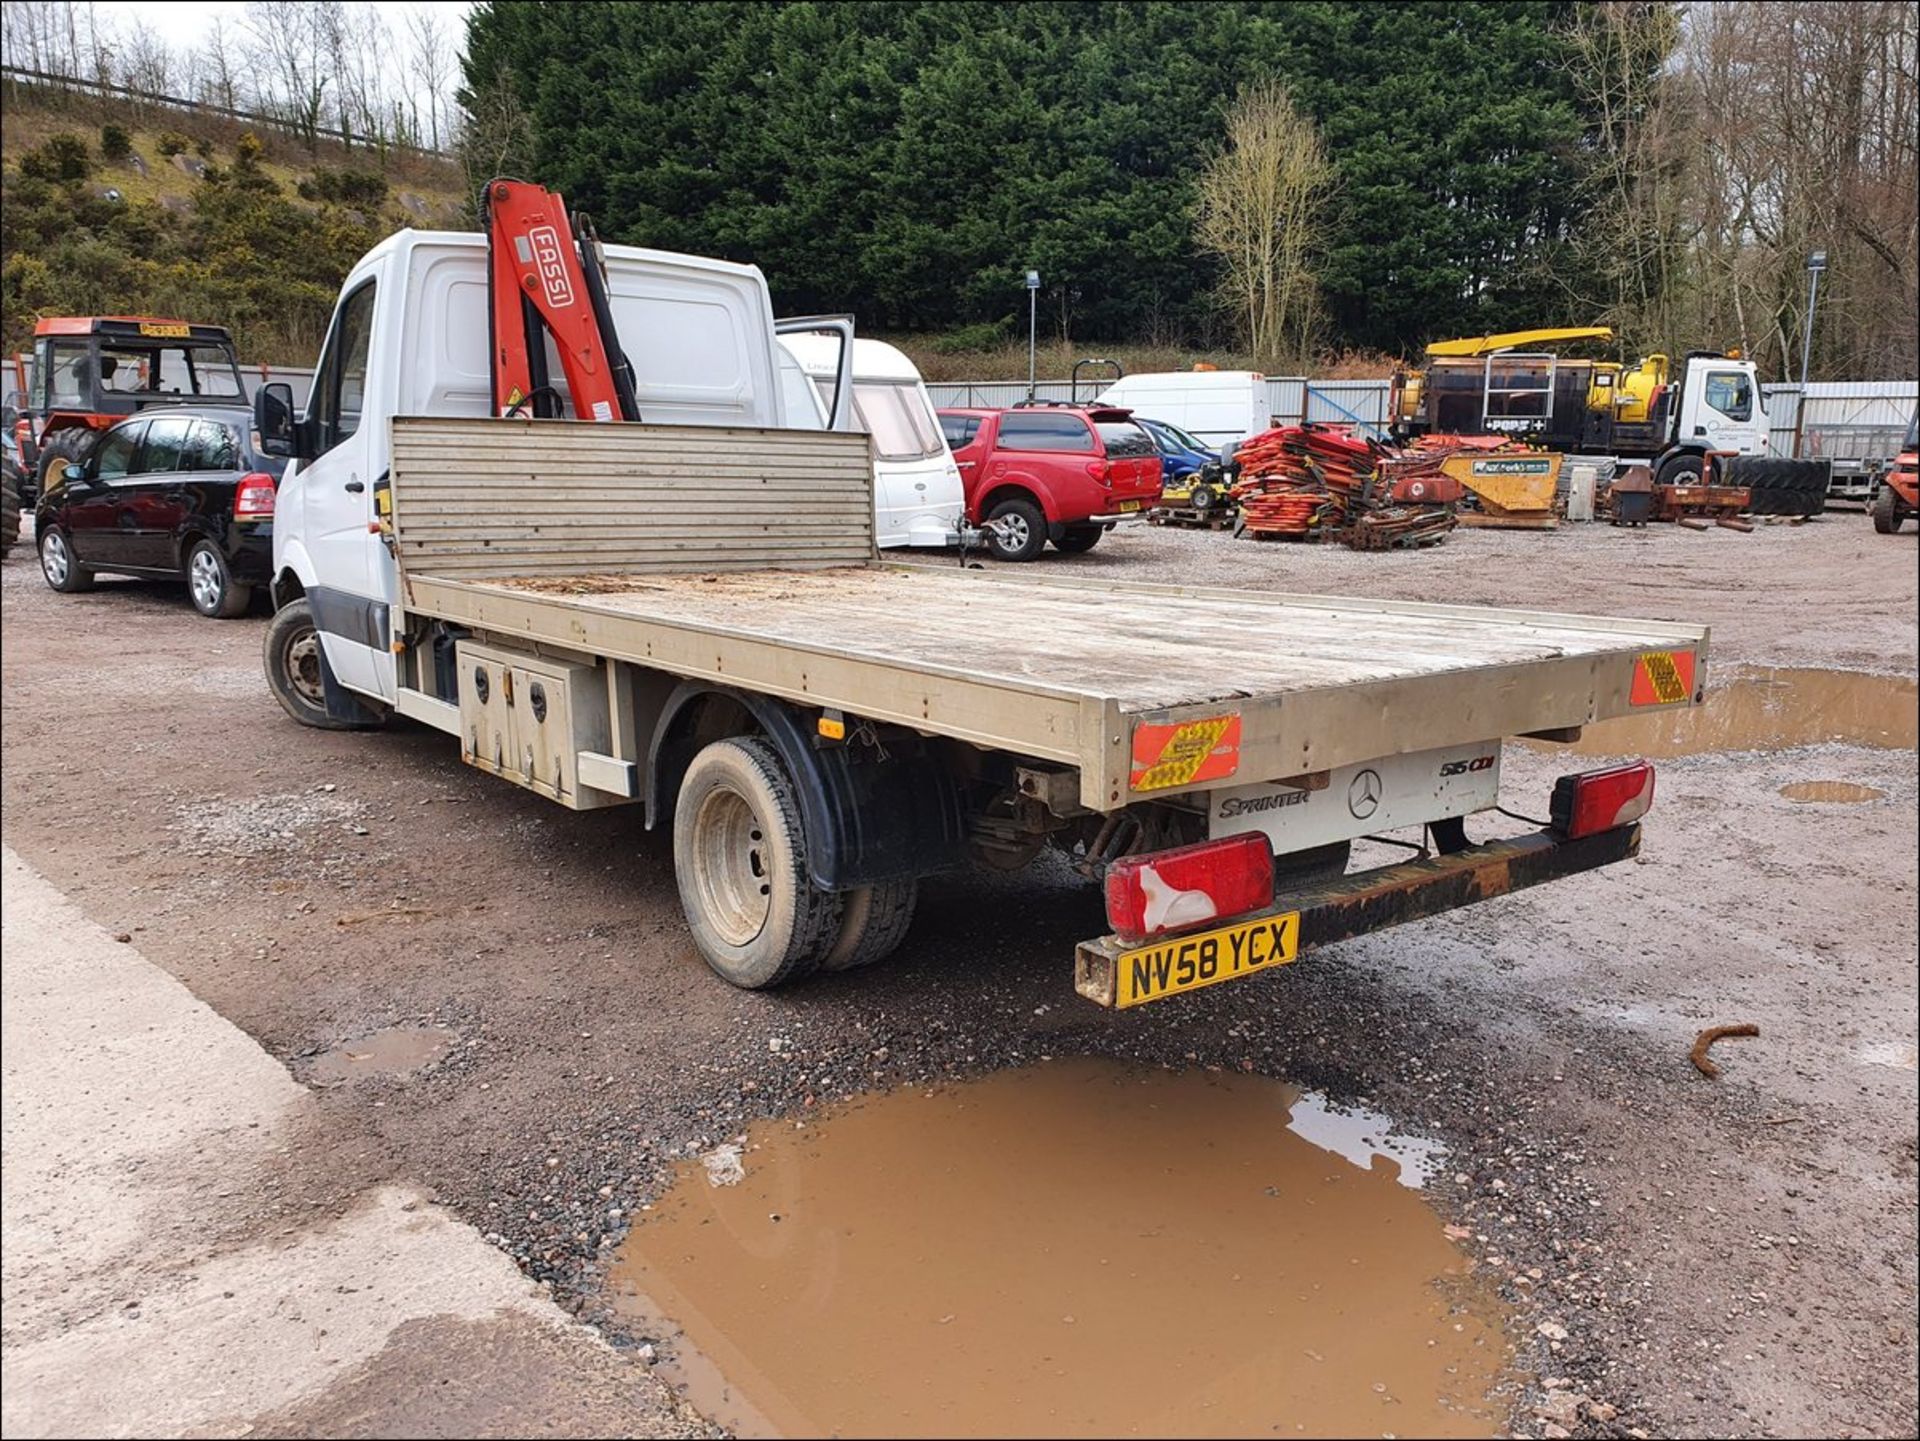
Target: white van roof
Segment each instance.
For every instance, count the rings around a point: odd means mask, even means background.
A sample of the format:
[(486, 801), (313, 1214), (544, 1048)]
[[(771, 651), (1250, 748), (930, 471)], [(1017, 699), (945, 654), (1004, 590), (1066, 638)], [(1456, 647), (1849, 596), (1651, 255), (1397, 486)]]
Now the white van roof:
[[(858, 380), (897, 381), (917, 382), (922, 378), (913, 363), (903, 352), (889, 343), (877, 339), (855, 338), (853, 354), (853, 377)], [(836, 374), (840, 342), (836, 336), (823, 333), (780, 334), (779, 341), (798, 362), (810, 377), (831, 378)]]

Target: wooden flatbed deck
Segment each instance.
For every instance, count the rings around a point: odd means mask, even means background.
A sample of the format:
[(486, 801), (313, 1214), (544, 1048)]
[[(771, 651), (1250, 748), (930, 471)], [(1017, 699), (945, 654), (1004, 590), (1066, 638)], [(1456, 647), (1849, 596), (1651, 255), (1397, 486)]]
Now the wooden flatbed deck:
[[(398, 418), (394, 423), (394, 528), (404, 608), (496, 635), (724, 684), (1079, 768), (1081, 803), (1105, 811), (1137, 799), (1134, 730), (1237, 717), (1237, 763), (1196, 789), (1278, 779), (1405, 752), (1579, 726), (1636, 709), (1697, 701), (1708, 635), (1703, 627), (1508, 610), (1091, 581), (934, 564), (876, 564), (871, 546), (871, 480), (864, 437), (829, 433)], [(1691, 685), (1648, 701), (1643, 658), (1686, 652)]]

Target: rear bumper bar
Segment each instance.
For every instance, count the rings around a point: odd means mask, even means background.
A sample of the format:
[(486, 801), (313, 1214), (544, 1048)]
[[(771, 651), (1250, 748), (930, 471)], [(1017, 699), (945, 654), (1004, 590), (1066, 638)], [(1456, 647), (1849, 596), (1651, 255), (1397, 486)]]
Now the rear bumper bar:
[[(1273, 905), (1235, 921), (1298, 913), (1298, 953), (1632, 858), (1639, 851), (1641, 831), (1636, 823), (1569, 841), (1548, 830), (1348, 875), (1330, 883), (1277, 896)], [(1119, 958), (1134, 947), (1111, 935), (1080, 943), (1075, 954), (1075, 987), (1081, 996), (1105, 1006), (1115, 1005)]]

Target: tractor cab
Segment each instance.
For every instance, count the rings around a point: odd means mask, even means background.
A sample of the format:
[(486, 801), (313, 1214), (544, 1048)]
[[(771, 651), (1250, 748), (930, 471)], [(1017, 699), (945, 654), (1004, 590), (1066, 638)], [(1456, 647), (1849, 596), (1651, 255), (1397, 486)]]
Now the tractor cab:
[(200, 402), (245, 403), (246, 394), (229, 332), (221, 327), (145, 317), (50, 317), (37, 321), (30, 373), (16, 433), (26, 474), (43, 483), (49, 467), (81, 458), (97, 432), (138, 411), (154, 405)]

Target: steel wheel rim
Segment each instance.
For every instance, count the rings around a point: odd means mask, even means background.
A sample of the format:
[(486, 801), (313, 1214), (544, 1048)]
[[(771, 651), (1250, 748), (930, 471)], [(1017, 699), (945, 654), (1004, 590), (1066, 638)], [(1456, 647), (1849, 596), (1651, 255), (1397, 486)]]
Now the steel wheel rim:
[(324, 687), (321, 680), (319, 643), (316, 631), (310, 629), (298, 633), (285, 649), (285, 669), (290, 685), (301, 698), (318, 707), (325, 707)]
[(701, 800), (694, 825), (693, 867), (695, 886), (706, 918), (727, 946), (746, 947), (764, 931), (771, 909), (771, 877), (767, 863), (765, 829), (748, 798), (729, 788), (716, 788)]
[(222, 587), (217, 560), (211, 551), (204, 547), (194, 552), (189, 564), (190, 585), (194, 600), (201, 609), (211, 611), (220, 604)]
[(71, 570), (71, 562), (64, 541), (59, 532), (51, 530), (42, 543), (41, 554), (44, 573), (49, 581), (56, 586), (66, 583)]

